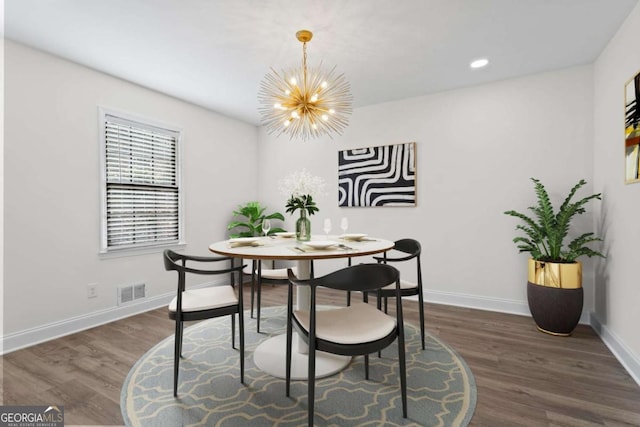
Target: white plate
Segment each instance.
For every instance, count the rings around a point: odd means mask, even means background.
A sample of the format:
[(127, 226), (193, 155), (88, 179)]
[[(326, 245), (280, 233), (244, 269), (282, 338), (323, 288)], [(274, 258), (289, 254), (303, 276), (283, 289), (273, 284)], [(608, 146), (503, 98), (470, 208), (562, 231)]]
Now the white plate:
[(230, 244), (241, 245), (250, 245), (259, 241), (261, 239), (258, 237), (242, 237), (238, 238), (234, 238), (228, 240)]
[(296, 233), (294, 232), (276, 232), (275, 235), (279, 237), (288, 238), (295, 237)]
[(307, 241), (309, 242), (304, 242), (304, 244), (310, 247), (317, 249), (324, 249), (328, 248), (337, 244), (336, 242), (332, 241)]
[(339, 237), (345, 240), (351, 240), (356, 241), (361, 240), (366, 237), (367, 237), (367, 234), (355, 233), (352, 233), (348, 234), (344, 234)]

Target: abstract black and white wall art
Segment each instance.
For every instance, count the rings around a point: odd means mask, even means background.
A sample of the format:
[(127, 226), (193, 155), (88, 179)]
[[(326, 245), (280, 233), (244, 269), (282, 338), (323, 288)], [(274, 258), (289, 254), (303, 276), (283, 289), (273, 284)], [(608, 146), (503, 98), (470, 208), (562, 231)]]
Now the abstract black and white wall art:
[(338, 195), (340, 207), (412, 206), (416, 206), (416, 142), (405, 143), (339, 151), (338, 156)]

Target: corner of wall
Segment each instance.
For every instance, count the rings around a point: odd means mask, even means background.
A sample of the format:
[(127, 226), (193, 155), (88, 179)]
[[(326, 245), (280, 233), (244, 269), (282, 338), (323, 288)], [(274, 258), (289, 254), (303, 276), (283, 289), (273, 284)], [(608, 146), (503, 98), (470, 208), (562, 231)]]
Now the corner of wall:
[(592, 327), (600, 337), (605, 344), (635, 381), (640, 387), (640, 357), (627, 347), (619, 337), (605, 325), (601, 323), (596, 313), (591, 313), (590, 318), (590, 322)]

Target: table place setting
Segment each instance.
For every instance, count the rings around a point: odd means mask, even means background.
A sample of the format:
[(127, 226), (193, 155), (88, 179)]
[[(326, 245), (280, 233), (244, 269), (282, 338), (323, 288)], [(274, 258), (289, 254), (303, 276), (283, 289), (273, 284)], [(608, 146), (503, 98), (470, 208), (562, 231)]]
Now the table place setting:
[(336, 243), (331, 244), (333, 245), (318, 247), (310, 246), (305, 243), (301, 243), (296, 246), (291, 246), (290, 249), (295, 252), (300, 253), (316, 253), (333, 251), (339, 249)]
[(295, 232), (276, 232), (278, 233), (274, 233), (274, 236), (278, 238), (293, 238), (297, 235), (296, 234)]
[(342, 250), (349, 251), (354, 250), (354, 248), (339, 242), (331, 240), (313, 240), (306, 242), (300, 242), (295, 246), (289, 247), (294, 251), (303, 253), (312, 252), (318, 252), (329, 251)]
[(233, 248), (243, 246), (262, 246), (261, 238), (257, 237), (241, 237), (239, 238), (232, 238), (228, 240), (228, 247)]
[(368, 234), (360, 233), (350, 233), (346, 234), (343, 234), (339, 236), (338, 237), (339, 240), (351, 241), (355, 242), (372, 241), (376, 241), (376, 239), (370, 238), (369, 239)]

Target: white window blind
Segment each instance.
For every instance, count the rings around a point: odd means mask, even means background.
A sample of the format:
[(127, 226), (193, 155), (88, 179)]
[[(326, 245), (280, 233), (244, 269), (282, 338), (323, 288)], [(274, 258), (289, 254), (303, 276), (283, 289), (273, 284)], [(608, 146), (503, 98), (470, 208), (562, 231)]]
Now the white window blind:
[(169, 130), (109, 114), (103, 114), (105, 191), (103, 215), (103, 250), (108, 250), (173, 244), (181, 241), (181, 214), (178, 153), (179, 131)]

